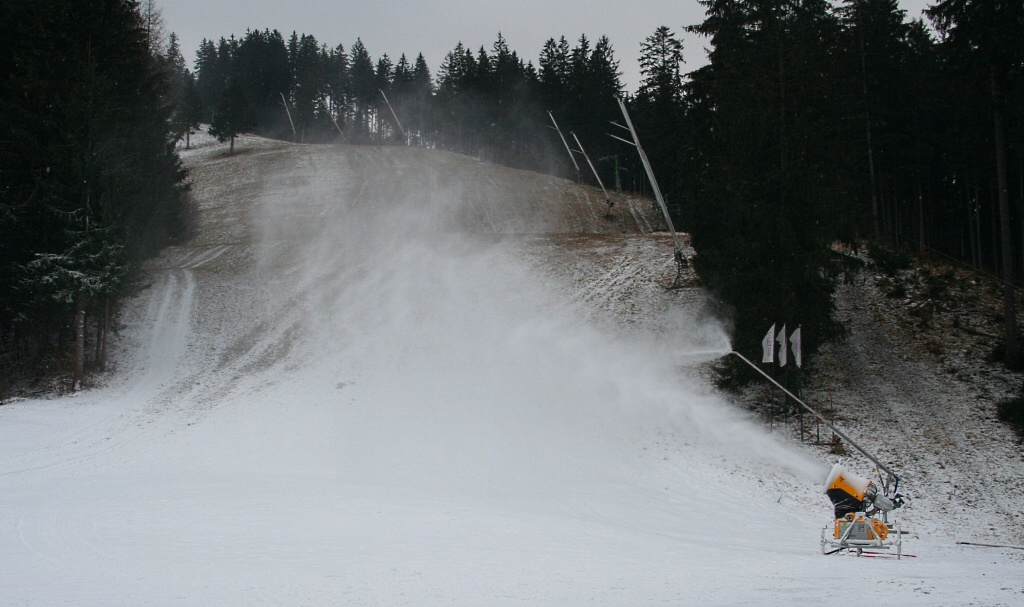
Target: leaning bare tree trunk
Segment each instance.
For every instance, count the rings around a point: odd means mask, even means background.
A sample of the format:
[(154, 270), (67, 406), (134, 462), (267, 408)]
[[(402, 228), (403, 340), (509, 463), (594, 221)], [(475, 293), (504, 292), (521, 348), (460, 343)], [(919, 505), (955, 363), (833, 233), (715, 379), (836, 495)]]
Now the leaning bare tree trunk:
[(872, 216), (874, 238), (876, 242), (880, 241), (881, 235), (879, 216), (879, 208), (874, 160), (870, 108), (868, 94), (866, 62), (863, 35), (861, 32), (860, 39), (860, 55), (862, 72), (861, 76), (862, 92), (864, 99), (864, 116), (869, 174), (869, 186), (871, 190)]
[(1012, 244), (1004, 135), (999, 93), (994, 70), (991, 76), (993, 102), (993, 114), (994, 140), (996, 149), (997, 179), (1000, 221), (1001, 225), (1001, 247), (1003, 260), (1004, 302), (1005, 360), (1009, 362), (1016, 359), (1018, 352), (1015, 301)]
[(107, 329), (109, 318), (109, 297), (105, 301), (103, 314), (96, 322), (96, 340), (94, 361), (96, 370), (101, 372), (105, 371), (106, 340), (107, 336)]
[(107, 353), (107, 346), (109, 331), (110, 307), (110, 301), (109, 296), (106, 296), (104, 304), (104, 310), (102, 322), (102, 331), (100, 343), (100, 355), (98, 358), (98, 367), (101, 372), (106, 370), (105, 364)]
[(85, 305), (83, 297), (79, 297), (76, 307), (74, 322), (74, 337), (75, 341), (74, 352), (73, 384), (72, 389), (76, 392), (80, 390), (84, 372), (84, 346), (85, 324)]
[(917, 183), (917, 203), (918, 225), (918, 251), (923, 254), (926, 248), (925, 241), (925, 224), (923, 208), (923, 191), (920, 176), (918, 176)]

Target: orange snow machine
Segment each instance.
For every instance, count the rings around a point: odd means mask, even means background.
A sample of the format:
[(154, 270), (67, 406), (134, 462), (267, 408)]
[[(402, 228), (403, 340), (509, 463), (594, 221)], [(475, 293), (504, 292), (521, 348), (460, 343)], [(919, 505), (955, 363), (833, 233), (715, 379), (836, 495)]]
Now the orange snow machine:
[(823, 554), (833, 554), (844, 551), (851, 551), (860, 556), (866, 550), (895, 550), (898, 559), (902, 554), (902, 535), (893, 515), (893, 522), (889, 522), (889, 515), (902, 505), (902, 496), (894, 492), (892, 497), (887, 496), (870, 480), (847, 471), (839, 464), (835, 464), (825, 483), (825, 493), (833, 503), (835, 520), (821, 531), (821, 549)]

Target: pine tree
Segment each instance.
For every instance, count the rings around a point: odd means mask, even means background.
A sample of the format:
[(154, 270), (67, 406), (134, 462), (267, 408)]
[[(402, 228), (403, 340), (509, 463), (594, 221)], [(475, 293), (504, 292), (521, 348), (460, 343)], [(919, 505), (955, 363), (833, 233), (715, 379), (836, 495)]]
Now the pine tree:
[(376, 86), (376, 76), (373, 62), (366, 48), (358, 37), (356, 41), (350, 48), (350, 58), (348, 79), (350, 92), (354, 109), (354, 126), (357, 139), (364, 139), (369, 137), (371, 124), (375, 116), (376, 100), (379, 95)]
[(328, 53), (325, 62), (325, 92), (327, 96), (330, 115), (338, 125), (339, 129), (347, 120), (350, 112), (349, 91), (349, 59), (343, 45), (339, 44)]
[(184, 136), (186, 143), (186, 149), (190, 148), (190, 136), (192, 132), (200, 127), (203, 114), (202, 104), (194, 77), (187, 69), (181, 81), (181, 94), (174, 108), (171, 120), (174, 130), (176, 140)]
[(565, 111), (569, 96), (568, 86), (569, 78), (569, 44), (563, 35), (557, 43), (552, 37), (546, 41), (539, 57), (539, 76), (542, 99), (548, 110), (561, 114)]
[(203, 111), (203, 122), (211, 122), (224, 91), (230, 67), (231, 56), (221, 56), (216, 45), (211, 40), (203, 39), (199, 46), (195, 63), (197, 91), (201, 100)]
[[(821, 343), (841, 331), (832, 316), (833, 279), (831, 245), (840, 235), (843, 218), (841, 203), (848, 198), (849, 179), (843, 171), (846, 148), (836, 143), (845, 140), (841, 108), (836, 102), (841, 81), (828, 44), (839, 37), (838, 22), (825, 3), (814, 0), (766, 1), (704, 0), (708, 18), (692, 30), (712, 38), (711, 64), (697, 73), (685, 102), (688, 108), (685, 137), (698, 141), (683, 152), (692, 159), (688, 174), (679, 170), (674, 191), (690, 194), (694, 202), (685, 206), (685, 224), (700, 255), (695, 259), (696, 267), (723, 310), (731, 310), (737, 350), (753, 352), (767, 327), (776, 322), (800, 323), (804, 328), (806, 356), (811, 357)], [(746, 375), (740, 367), (726, 366), (724, 379), (737, 379)]]
[(222, 142), (230, 141), (229, 154), (233, 153), (236, 135), (251, 131), (253, 125), (244, 91), (241, 84), (237, 78), (232, 78), (228, 84), (220, 104), (217, 108), (216, 116), (209, 129), (209, 133)]
[(640, 66), (643, 77), (637, 97), (653, 99), (657, 105), (665, 104), (669, 107), (679, 104), (682, 94), (682, 78), (681, 65), (683, 61), (683, 44), (667, 26), (661, 26), (641, 44)]
[(325, 101), (327, 75), (324, 55), (315, 37), (303, 34), (299, 39), (292, 58), (293, 79), (292, 88), (293, 116), (296, 128), (304, 140), (327, 125), (318, 125), (317, 117), (322, 111)]
[(288, 96), (292, 82), (291, 66), (283, 37), (278, 30), (249, 30), (239, 43), (232, 62), (231, 75), (239, 81), (245, 94), (254, 131), (264, 135), (280, 137), (291, 135), (290, 123), (282, 103), (282, 96)]
[(382, 94), (386, 95), (391, 89), (394, 65), (389, 56), (385, 53), (378, 61), (374, 70), (374, 85), (376, 95), (373, 102), (377, 119), (374, 131), (381, 140), (386, 139), (385, 124), (391, 125), (390, 132), (392, 136), (399, 137), (399, 129), (389, 109), (387, 109)]
[(882, 232), (882, 212), (879, 201), (880, 184), (892, 175), (883, 175), (883, 168), (894, 168), (892, 155), (895, 151), (897, 135), (893, 129), (906, 121), (899, 116), (900, 109), (907, 101), (903, 92), (907, 84), (900, 76), (907, 26), (904, 19), (905, 11), (900, 10), (896, 0), (848, 0), (841, 12), (846, 36), (842, 38), (845, 72), (852, 75), (848, 87), (856, 93), (857, 102), (850, 112), (860, 115), (863, 125), (864, 155), (864, 182), (867, 186), (870, 207), (864, 216), (871, 219), (870, 232), (875, 240), (880, 240)]
[(459, 42), (454, 49), (447, 54), (438, 71), (437, 92), (438, 127), (441, 132), (440, 142), (445, 148), (464, 153), (472, 153), (474, 147), (471, 142), (475, 139), (470, 133), (477, 127), (471, 111), (475, 92), (473, 87), (478, 67), (472, 52)]
[(422, 53), (418, 53), (414, 64), (410, 86), (410, 100), (407, 105), (411, 121), (410, 127), (420, 140), (422, 145), (433, 139), (433, 131), (435, 130), (434, 119), (433, 94), (434, 94), (431, 72)]
[[(0, 44), (0, 171), (6, 176), (0, 194), (0, 360), (4, 375), (19, 364), (64, 358), (60, 343), (72, 343), (73, 385), (80, 385), (85, 368), (83, 343), (87, 314), (125, 292), (125, 280), (133, 265), (183, 233), (189, 211), (181, 182), (185, 176), (174, 150), (167, 59), (151, 43), (137, 4), (112, 0), (40, 0), (32, 3), (0, 3), (0, 21), (20, 24)], [(105, 323), (93, 323), (100, 338), (106, 333)]]
[(1024, 3), (990, 0), (942, 0), (927, 10), (943, 37), (943, 43), (950, 51), (963, 74), (974, 82), (979, 91), (986, 91), (991, 119), (992, 146), (995, 159), (994, 170), (997, 190), (1002, 276), (1004, 283), (1004, 359), (1019, 365), (1020, 349), (1016, 321), (1016, 308), (1013, 282), (1015, 278), (1008, 177), (1006, 133), (1007, 94), (1024, 75), (1024, 38), (1020, 35), (1024, 27)]

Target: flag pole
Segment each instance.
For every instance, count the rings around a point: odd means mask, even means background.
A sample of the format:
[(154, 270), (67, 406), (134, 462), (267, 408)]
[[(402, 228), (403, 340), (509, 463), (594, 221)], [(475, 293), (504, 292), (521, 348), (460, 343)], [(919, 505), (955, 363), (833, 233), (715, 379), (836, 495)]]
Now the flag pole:
[[(774, 322), (762, 340), (762, 363), (768, 363), (772, 365), (772, 383), (774, 384), (775, 366), (774, 344), (775, 344), (775, 326)], [(770, 392), (769, 430), (773, 433), (775, 407), (774, 386), (770, 385)]]

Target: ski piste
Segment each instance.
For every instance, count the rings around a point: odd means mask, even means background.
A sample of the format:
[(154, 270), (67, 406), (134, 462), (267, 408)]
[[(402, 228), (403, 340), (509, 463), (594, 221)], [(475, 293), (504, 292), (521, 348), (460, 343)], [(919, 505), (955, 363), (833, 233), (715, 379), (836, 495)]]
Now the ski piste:
[[(700, 293), (662, 288), (675, 272), (668, 234), (628, 233), (601, 217), (607, 207), (599, 191), (450, 154), (400, 147), (295, 145), (242, 136), (233, 154), (200, 138), (185, 158), (204, 217), (200, 240), (165, 252), (123, 323), (125, 355), (110, 385), (61, 399), (20, 401), (0, 406), (0, 603), (15, 605), (354, 605), (383, 604), (523, 605), (772, 604), (805, 607), (850, 600), (849, 584), (821, 584), (822, 579), (857, 579), (858, 603), (1019, 606), (1020, 560), (1000, 550), (950, 545), (957, 523), (920, 498), (899, 520), (921, 534), (904, 537), (918, 558), (889, 563), (819, 555), (818, 530), (834, 513), (821, 485), (833, 462), (760, 427), (748, 414), (680, 373), (695, 352), (721, 351), (715, 328), (685, 315)], [(671, 320), (671, 344), (632, 329), (638, 320), (655, 335), (660, 317)], [(522, 210), (552, 201), (540, 211), (565, 223), (531, 224)], [(959, 535), (962, 539), (1020, 544), (1001, 528), (999, 533)], [(999, 524), (997, 516), (980, 505), (973, 530)], [(540, 247), (516, 244), (511, 233), (530, 230)], [(592, 316), (621, 328), (611, 337), (588, 321)], [(543, 230), (576, 233), (569, 248)], [(476, 231), (453, 243), (455, 221)], [(420, 221), (410, 225), (392, 221), (395, 209)], [(853, 472), (868, 475), (854, 456), (841, 462)], [(914, 491), (942, 486), (914, 476)], [(632, 205), (642, 221), (650, 200)], [(444, 212), (425, 217), (416, 210), (440, 207)]]

